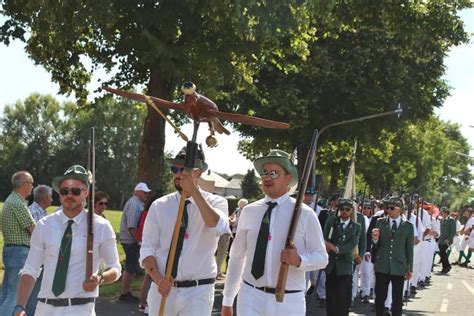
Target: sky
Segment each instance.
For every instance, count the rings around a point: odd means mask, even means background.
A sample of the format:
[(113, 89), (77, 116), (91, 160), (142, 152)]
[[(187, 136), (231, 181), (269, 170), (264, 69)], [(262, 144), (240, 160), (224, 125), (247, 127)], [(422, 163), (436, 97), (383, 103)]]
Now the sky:
[[(441, 119), (461, 124), (461, 133), (467, 138), (471, 148), (470, 155), (474, 157), (474, 109), (473, 105), (474, 99), (474, 8), (459, 13), (465, 24), (465, 30), (471, 34), (472, 42), (451, 49), (445, 60), (446, 71), (445, 78), (452, 89), (451, 96), (447, 98), (442, 108), (434, 110)], [(37, 65), (29, 58), (24, 50), (24, 44), (18, 41), (13, 41), (8, 47), (0, 43), (0, 114), (6, 104), (13, 104), (19, 100), (23, 100), (32, 93), (51, 94), (61, 101), (74, 99), (57, 94), (59, 86), (51, 81), (51, 77), (41, 66)], [(244, 158), (237, 150), (237, 144), (240, 138), (237, 132), (233, 132), (230, 136), (224, 135), (217, 135), (219, 146), (211, 149), (203, 145), (209, 167), (213, 171), (231, 175), (237, 173), (245, 174), (248, 169), (253, 167), (252, 163)], [(169, 125), (166, 128), (166, 143), (165, 150), (176, 153), (185, 145), (184, 141), (176, 136)], [(99, 78), (102, 82), (109, 77), (105, 72), (100, 71), (92, 77), (92, 82), (88, 87), (91, 94), (100, 85)], [(198, 142), (205, 143), (205, 139), (208, 135), (207, 126), (203, 124), (198, 135)], [(192, 124), (182, 127), (183, 132), (191, 139), (192, 131)], [(0, 17), (0, 24), (3, 24), (4, 18)]]

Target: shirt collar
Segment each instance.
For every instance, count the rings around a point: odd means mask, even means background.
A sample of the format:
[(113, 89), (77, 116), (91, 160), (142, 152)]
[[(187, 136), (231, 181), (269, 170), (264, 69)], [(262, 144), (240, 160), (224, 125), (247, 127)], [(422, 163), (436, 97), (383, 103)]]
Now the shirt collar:
[(398, 229), (399, 226), (400, 228), (401, 219), (402, 221), (402, 216), (400, 215), (399, 217), (395, 219), (389, 218), (390, 220), (390, 225), (392, 225), (393, 221), (394, 219), (395, 221)]
[(70, 218), (67, 216), (65, 214), (62, 208), (60, 212), (61, 222), (62, 224), (66, 224), (68, 221), (72, 219), (76, 225), (78, 225), (84, 220), (85, 220), (86, 213), (84, 209), (75, 217), (74, 218)]
[(13, 195), (20, 199), (25, 203), (29, 203), (28, 202), (22, 195), (15, 191), (12, 191), (12, 195)]
[(349, 225), (350, 219), (349, 217), (348, 219), (344, 221), (344, 220), (341, 219), (340, 221), (343, 225), (344, 224), (345, 227), (348, 223)]
[(285, 194), (276, 199), (271, 199), (269, 196), (265, 195), (264, 201), (265, 203), (270, 202), (276, 202), (278, 206), (282, 204), (288, 200), (290, 196), (288, 195), (290, 194), (286, 193)]

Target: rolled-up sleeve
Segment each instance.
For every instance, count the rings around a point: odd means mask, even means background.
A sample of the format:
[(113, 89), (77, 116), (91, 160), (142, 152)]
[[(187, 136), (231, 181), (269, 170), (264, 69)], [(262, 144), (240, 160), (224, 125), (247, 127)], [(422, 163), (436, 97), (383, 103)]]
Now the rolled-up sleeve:
[(104, 261), (105, 267), (106, 270), (113, 269), (116, 271), (116, 277), (114, 281), (116, 281), (120, 278), (121, 274), (121, 267), (118, 254), (116, 240), (116, 236), (110, 223), (108, 222), (104, 229), (103, 234), (103, 238), (102, 242), (99, 247), (99, 254), (100, 258)]
[(216, 226), (208, 229), (215, 232), (216, 236), (220, 236), (224, 234), (230, 234), (231, 232), (228, 216), (228, 204), (227, 200), (221, 197), (216, 196), (216, 198), (210, 203), (212, 208), (218, 212), (219, 216), (219, 220)]
[(28, 253), (27, 259), (23, 268), (20, 272), (20, 275), (27, 274), (31, 276), (36, 280), (39, 276), (41, 272), (41, 267), (44, 263), (44, 245), (42, 240), (43, 236), (44, 224), (41, 222), (36, 225), (31, 237), (30, 245), (30, 249)]
[(141, 266), (143, 267), (142, 263), (144, 259), (150, 256), (156, 256), (157, 250), (159, 246), (159, 239), (155, 236), (159, 236), (159, 228), (157, 215), (158, 211), (158, 206), (156, 201), (151, 206), (147, 215), (144, 226), (142, 237), (142, 244), (141, 244), (139, 261)]
[(242, 228), (245, 227), (245, 215), (239, 219), (239, 224), (237, 228), (237, 231), (230, 250), (230, 257), (228, 265), (227, 273), (223, 295), (222, 306), (232, 306), (235, 298), (240, 288), (243, 272), (245, 268), (245, 263), (247, 255), (247, 231)]
[(305, 225), (304, 232), (306, 248), (305, 252), (298, 253), (301, 258), (301, 263), (297, 270), (306, 271), (311, 271), (318, 270), (322, 269), (326, 267), (328, 263), (328, 255), (326, 249), (323, 235), (320, 223), (316, 215), (312, 211), (305, 214), (307, 214), (304, 225)]

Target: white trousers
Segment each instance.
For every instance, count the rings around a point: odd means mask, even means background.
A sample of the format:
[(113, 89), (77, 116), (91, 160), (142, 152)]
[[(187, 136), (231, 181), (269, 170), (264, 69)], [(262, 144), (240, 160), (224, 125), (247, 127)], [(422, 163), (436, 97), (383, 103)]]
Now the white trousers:
[(237, 297), (237, 315), (242, 316), (251, 316), (255, 315), (264, 316), (304, 316), (306, 311), (305, 296), (304, 291), (293, 293), (286, 293), (282, 303), (277, 302), (274, 294), (264, 292), (258, 289), (256, 289), (244, 283), (243, 282)]
[(422, 241), (422, 247), (421, 251), (422, 255), (421, 266), (420, 279), (423, 280), (427, 277), (431, 275), (431, 271), (433, 260), (433, 256), (437, 245), (435, 240), (430, 240), (432, 241)]
[(79, 316), (77, 315), (84, 316), (96, 316), (95, 309), (95, 303), (90, 303), (79, 305), (68, 306), (62, 307), (55, 307), (51, 305), (38, 301), (35, 312), (35, 315), (40, 316)]
[(356, 297), (358, 292), (359, 286), (359, 280), (360, 264), (358, 265), (356, 265), (354, 270), (352, 284), (352, 299), (354, 300)]
[[(194, 287), (184, 288), (172, 288), (168, 297), (167, 296), (164, 314), (167, 315), (193, 315), (197, 316), (206, 315), (211, 315), (214, 299), (214, 284), (207, 284)], [(147, 301), (149, 306), (149, 315), (158, 315), (162, 297), (155, 283), (152, 284), (148, 293)]]
[(361, 278), (361, 283), (362, 297), (370, 295), (370, 289), (374, 289), (375, 283), (374, 271), (374, 267), (373, 263), (364, 259), (363, 259), (360, 266)]
[(410, 286), (417, 286), (418, 281), (421, 279), (422, 263), (425, 260), (430, 260), (431, 262), (431, 259), (425, 258), (423, 258), (422, 253), (423, 242), (421, 240), (421, 242), (414, 246), (413, 268), (413, 273), (412, 277), (410, 281)]

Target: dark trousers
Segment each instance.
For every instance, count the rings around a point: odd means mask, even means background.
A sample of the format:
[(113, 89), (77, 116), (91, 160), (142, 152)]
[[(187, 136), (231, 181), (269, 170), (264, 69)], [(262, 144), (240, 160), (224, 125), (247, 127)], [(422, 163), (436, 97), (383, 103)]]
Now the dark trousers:
[(376, 312), (376, 316), (383, 316), (384, 312), (384, 303), (387, 297), (387, 293), (390, 282), (392, 283), (392, 316), (401, 316), (402, 314), (403, 294), (404, 276), (398, 276), (382, 273), (376, 272), (375, 295), (376, 295), (375, 304)]
[(347, 300), (349, 296), (348, 291), (350, 288), (350, 283), (352, 279), (352, 275), (347, 275), (337, 276), (336, 266), (335, 265), (331, 272), (332, 273), (327, 274), (326, 279), (326, 314), (329, 315), (345, 316), (349, 314), (348, 309), (349, 304)]
[(441, 259), (442, 267), (442, 271), (446, 271), (451, 268), (451, 265), (450, 265), (447, 253), (447, 250), (449, 246), (445, 244), (439, 244), (439, 254)]

